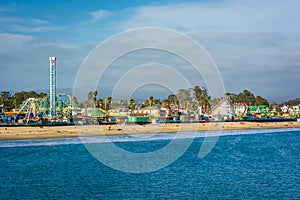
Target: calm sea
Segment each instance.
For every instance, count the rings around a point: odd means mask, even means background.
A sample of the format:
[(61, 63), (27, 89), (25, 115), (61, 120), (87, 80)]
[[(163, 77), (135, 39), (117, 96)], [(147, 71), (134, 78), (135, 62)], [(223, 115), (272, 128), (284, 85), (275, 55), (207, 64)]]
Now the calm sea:
[[(225, 136), (220, 137), (212, 151), (201, 160), (198, 156), (199, 150), (204, 138), (200, 137), (195, 138), (188, 150), (176, 161), (170, 165), (158, 171), (139, 174), (125, 173), (106, 166), (93, 157), (80, 142), (78, 138), (68, 139), (36, 140), (22, 141), (0, 141), (0, 199), (300, 199), (300, 129), (279, 129), (281, 130), (231, 131), (224, 132)], [(118, 146), (129, 151), (136, 151), (147, 152), (159, 149), (170, 142), (171, 136), (166, 135), (156, 135), (153, 140), (135, 141), (127, 137), (117, 137), (113, 138)], [(186, 141), (183, 137), (182, 142)]]

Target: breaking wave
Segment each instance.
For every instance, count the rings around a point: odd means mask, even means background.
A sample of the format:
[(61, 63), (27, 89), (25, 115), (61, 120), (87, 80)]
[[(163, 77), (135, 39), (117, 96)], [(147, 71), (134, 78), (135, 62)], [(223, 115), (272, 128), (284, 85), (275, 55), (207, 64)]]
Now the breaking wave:
[(75, 144), (92, 143), (120, 142), (133, 142), (146, 141), (165, 140), (180, 139), (197, 138), (213, 136), (227, 136), (236, 135), (259, 134), (277, 133), (288, 132), (300, 132), (300, 128), (285, 128), (281, 129), (266, 129), (244, 130), (234, 130), (218, 131), (196, 132), (185, 132), (171, 133), (149, 134), (122, 135), (114, 136), (101, 136), (87, 137), (65, 138), (42, 139), (22, 140), (6, 140), (0, 141), (0, 148), (16, 147), (39, 146), (69, 145)]

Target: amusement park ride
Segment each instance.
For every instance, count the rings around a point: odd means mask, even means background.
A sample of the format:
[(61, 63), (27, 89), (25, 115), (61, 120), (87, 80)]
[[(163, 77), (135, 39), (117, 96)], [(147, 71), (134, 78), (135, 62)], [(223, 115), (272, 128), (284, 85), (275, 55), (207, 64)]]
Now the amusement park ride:
[[(16, 111), (12, 112), (6, 112), (4, 115), (4, 110), (2, 104), (0, 107), (0, 123), (5, 122), (7, 124), (24, 126), (23, 125), (39, 126), (42, 125), (74, 125), (74, 120), (78, 124), (112, 124), (116, 123), (116, 116), (119, 120), (128, 117), (128, 116), (119, 116), (121, 115), (114, 116), (105, 109), (105, 110), (98, 108), (88, 108), (83, 111), (76, 110), (72, 104), (72, 96), (65, 94), (56, 94), (56, 57), (49, 57), (50, 65), (50, 91), (49, 96), (42, 98), (29, 98), (22, 103), (22, 107)], [(255, 121), (276, 121), (288, 120), (286, 119), (273, 119), (262, 117), (255, 117), (259, 115), (267, 116), (269, 112), (268, 106), (248, 106), (242, 103), (231, 103), (230, 97), (225, 97), (209, 112), (207, 116), (211, 116), (213, 120), (220, 121), (224, 120), (227, 121), (236, 121), (240, 120)], [(129, 115), (129, 123), (130, 122), (143, 124), (149, 121), (149, 116), (144, 116)], [(176, 122), (182, 122), (179, 118)], [(250, 110), (250, 116), (248, 113)], [(4, 121), (4, 116), (6, 116)]]
[(15, 119), (15, 123), (16, 122), (20, 124), (22, 123), (27, 124), (33, 124), (38, 123), (36, 124), (54, 123), (61, 122), (68, 123), (72, 122), (72, 104), (71, 95), (61, 94), (56, 96), (55, 105), (55, 109), (54, 113), (55, 113), (52, 117), (51, 115), (50, 98), (49, 96), (45, 98), (41, 99), (30, 98), (26, 100), (23, 104), (23, 105), (16, 115)]
[(62, 94), (56, 95), (56, 57), (49, 57), (50, 65), (50, 95), (44, 98), (29, 98), (22, 103), (22, 107), (16, 111), (8, 113), (10, 116), (10, 122), (17, 125), (39, 125), (43, 124), (52, 125), (70, 125), (74, 124), (72, 114), (72, 97), (66, 94)]

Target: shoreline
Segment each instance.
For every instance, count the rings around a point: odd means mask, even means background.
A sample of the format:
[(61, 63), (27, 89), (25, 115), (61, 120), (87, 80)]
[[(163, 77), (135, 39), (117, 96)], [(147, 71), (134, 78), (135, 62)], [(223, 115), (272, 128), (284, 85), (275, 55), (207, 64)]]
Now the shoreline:
[(121, 124), (111, 125), (100, 125), (68, 126), (48, 126), (26, 127), (12, 127), (8, 126), (4, 127), (0, 127), (0, 140), (16, 140), (39, 139), (62, 138), (70, 138), (84, 136), (108, 136), (119, 135), (146, 134), (183, 132), (204, 131), (236, 130), (263, 129), (292, 128), (300, 128), (300, 122), (210, 122), (208, 123), (182, 123), (160, 124), (153, 124), (141, 125), (133, 124), (125, 125)]

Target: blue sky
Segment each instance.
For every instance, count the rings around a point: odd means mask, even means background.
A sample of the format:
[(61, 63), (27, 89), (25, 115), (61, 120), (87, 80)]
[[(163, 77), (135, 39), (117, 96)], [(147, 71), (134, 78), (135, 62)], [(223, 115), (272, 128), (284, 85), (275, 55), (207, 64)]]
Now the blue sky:
[(254, 93), (266, 97), (271, 100), (283, 100), (299, 97), (300, 51), (300, 1), (283, 1), (275, 0), (257, 1), (239, 1), (235, 0), (219, 1), (215, 0), (211, 1), (159, 1), (133, 0), (129, 1), (65, 0), (58, 1), (50, 0), (35, 1), (31, 0), (23, 1), (10, 1), (2, 0), (0, 4), (0, 56), (1, 60), (0, 69), (1, 78), (0, 83), (0, 90), (15, 90), (48, 89), (48, 56), (57, 56), (58, 63), (57, 88), (72, 88), (77, 71), (85, 58), (95, 46), (110, 36), (132, 28), (153, 27), (169, 28), (186, 34), (194, 39), (206, 49), (218, 67), (224, 80), (226, 91), (237, 93), (247, 88)]

